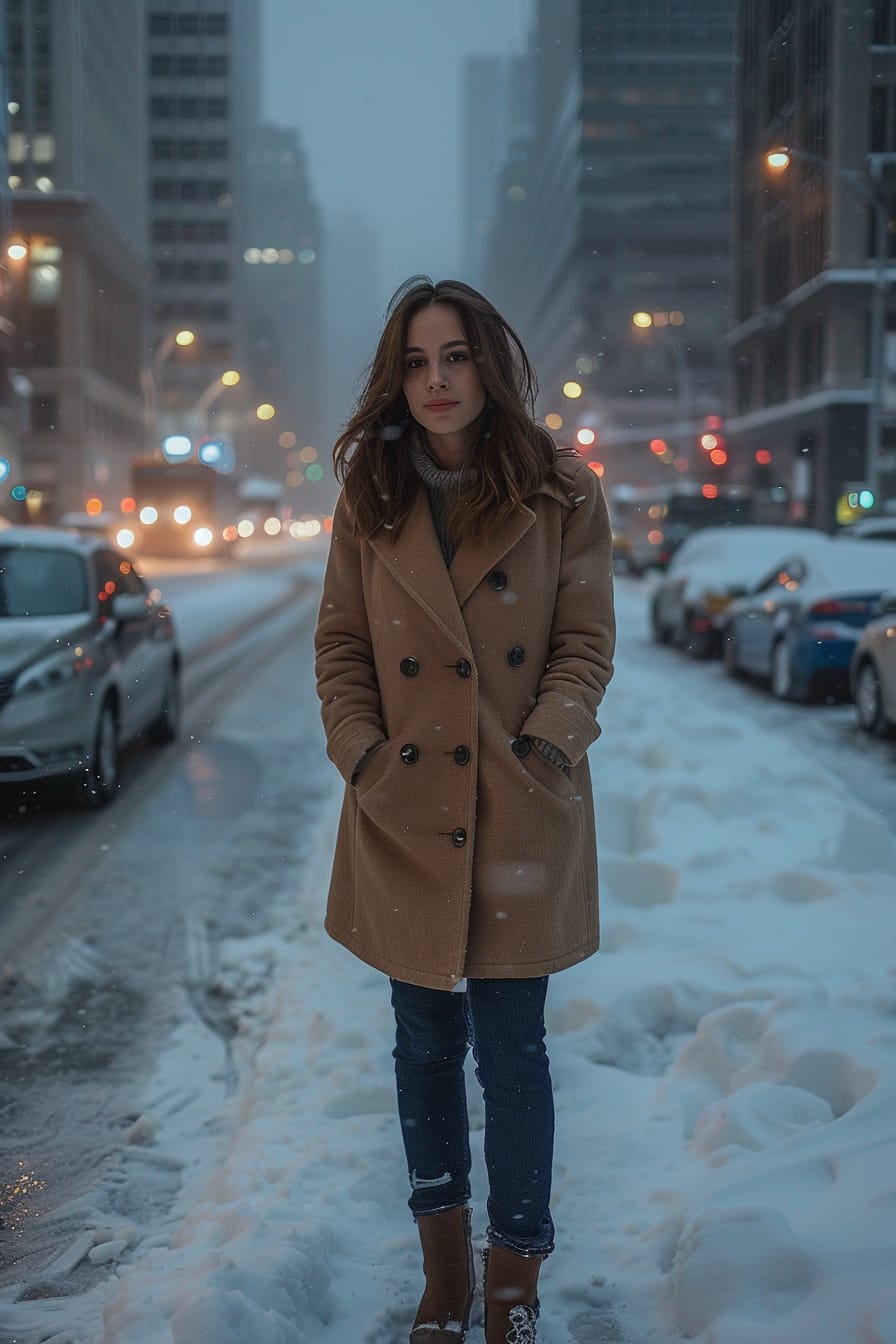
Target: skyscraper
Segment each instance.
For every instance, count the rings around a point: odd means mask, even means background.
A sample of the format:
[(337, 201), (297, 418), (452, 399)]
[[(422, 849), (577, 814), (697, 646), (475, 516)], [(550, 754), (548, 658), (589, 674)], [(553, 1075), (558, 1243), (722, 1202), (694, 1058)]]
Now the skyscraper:
[[(587, 418), (634, 480), (654, 468), (647, 442), (658, 433), (678, 438), (684, 451), (704, 414), (724, 411), (728, 378), (723, 343), (727, 320), (734, 43), (734, 0), (539, 0), (531, 50), (535, 94), (534, 137), (514, 146), (518, 166), (505, 167), (502, 210), (492, 234), (491, 274), (527, 338), (542, 380), (542, 410), (560, 412), (570, 428)], [(584, 391), (574, 403), (563, 395), (563, 386), (576, 381)]]
[(67, 510), (83, 509), (88, 497), (117, 501), (128, 489), (131, 456), (143, 445), (141, 377), (147, 280), (145, 162), (145, 55), (143, 21), (139, 8), (112, 0), (6, 0), (9, 69), (11, 226), (6, 238), (12, 351), (22, 398), (27, 394), (29, 427), (22, 440), (22, 472), (28, 491), (28, 517), (50, 521)]
[[(244, 375), (248, 356), (244, 250), (249, 232), (248, 154), (256, 136), (259, 117), (260, 49), (260, 6), (253, 0), (143, 0), (148, 48), (148, 152), (151, 222), (151, 252), (154, 274), (151, 347), (161, 430), (190, 427), (195, 408), (211, 383), (230, 367)], [(193, 330), (197, 340), (183, 350), (173, 348), (171, 337), (179, 329)]]
[[(734, 378), (735, 416), (729, 424), (730, 442), (752, 479), (764, 513), (827, 528), (850, 521), (861, 509), (857, 497), (868, 485), (867, 500), (896, 499), (896, 312), (884, 286), (896, 276), (896, 11), (890, 0), (740, 0), (738, 25), (741, 62), (738, 84), (733, 328), (729, 338)], [(765, 152), (786, 146), (791, 152), (776, 172), (765, 162)]]

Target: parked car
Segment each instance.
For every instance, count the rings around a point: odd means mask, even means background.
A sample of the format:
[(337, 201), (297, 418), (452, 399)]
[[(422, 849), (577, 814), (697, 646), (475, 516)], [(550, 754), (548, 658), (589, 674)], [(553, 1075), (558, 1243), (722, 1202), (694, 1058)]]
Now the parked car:
[(873, 517), (863, 518), (843, 528), (837, 535), (843, 539), (881, 540), (896, 541), (896, 516), (884, 515), (879, 515)]
[(896, 588), (883, 594), (879, 604), (880, 615), (867, 624), (861, 634), (852, 657), (850, 671), (850, 685), (860, 725), (869, 734), (883, 736), (896, 731)]
[(672, 643), (697, 658), (718, 656), (721, 650), (719, 620), (733, 599), (750, 591), (767, 571), (773, 558), (800, 544), (807, 535), (820, 536), (824, 534), (787, 526), (742, 525), (706, 528), (690, 535), (674, 555), (665, 574), (658, 580), (652, 594), (650, 612), (652, 634), (657, 643)]
[(106, 804), (118, 786), (120, 748), (145, 730), (155, 742), (169, 742), (179, 729), (181, 658), (170, 609), (149, 591), (128, 557), (101, 537), (49, 528), (10, 528), (0, 535), (0, 783), (25, 784), (65, 776), (76, 799), (87, 807)]
[(852, 656), (861, 632), (874, 615), (883, 591), (896, 583), (896, 544), (884, 541), (854, 541), (813, 534), (781, 557), (748, 595), (733, 600), (723, 617), (723, 653), (727, 671), (733, 676), (754, 675), (768, 680), (773, 694), (782, 699), (808, 700), (823, 682), (846, 688)]

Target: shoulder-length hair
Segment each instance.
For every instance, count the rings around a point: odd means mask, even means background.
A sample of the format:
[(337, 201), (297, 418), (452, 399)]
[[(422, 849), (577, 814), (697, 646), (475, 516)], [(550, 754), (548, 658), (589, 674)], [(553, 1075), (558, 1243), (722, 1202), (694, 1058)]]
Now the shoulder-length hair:
[(543, 483), (556, 462), (557, 450), (549, 434), (534, 422), (534, 406), (538, 384), (518, 334), (486, 298), (463, 282), (416, 276), (403, 283), (389, 303), (384, 328), (354, 412), (332, 450), (335, 474), (343, 484), (356, 532), (366, 538), (386, 527), (397, 537), (409, 514), (420, 479), (411, 459), (411, 446), (420, 430), (411, 416), (402, 390), (406, 372), (406, 347), (409, 322), (419, 310), (433, 303), (450, 304), (458, 315), (487, 393), (486, 406), (480, 417), (473, 455), (477, 469), (475, 482), (450, 505), (447, 518), (448, 530), (457, 542), (465, 536), (481, 537)]

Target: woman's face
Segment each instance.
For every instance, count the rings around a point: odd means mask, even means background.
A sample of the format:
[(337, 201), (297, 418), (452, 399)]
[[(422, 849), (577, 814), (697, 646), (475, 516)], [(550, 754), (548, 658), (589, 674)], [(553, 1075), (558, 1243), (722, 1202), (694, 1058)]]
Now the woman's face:
[(458, 314), (449, 303), (433, 303), (421, 309), (411, 318), (408, 328), (403, 389), (412, 417), (423, 427), (433, 448), (445, 447), (453, 452), (471, 447), (475, 432), (472, 426), (485, 408), (486, 392)]

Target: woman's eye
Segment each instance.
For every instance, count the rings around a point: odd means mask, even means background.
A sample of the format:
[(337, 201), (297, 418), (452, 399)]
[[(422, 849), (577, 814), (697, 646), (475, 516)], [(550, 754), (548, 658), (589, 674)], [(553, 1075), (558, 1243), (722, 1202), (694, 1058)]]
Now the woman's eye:
[(461, 362), (467, 360), (467, 355), (461, 351), (454, 351), (449, 356), (449, 360), (452, 362)]
[(408, 361), (406, 366), (408, 370), (415, 369), (421, 367), (423, 363), (422, 359), (414, 358)]

